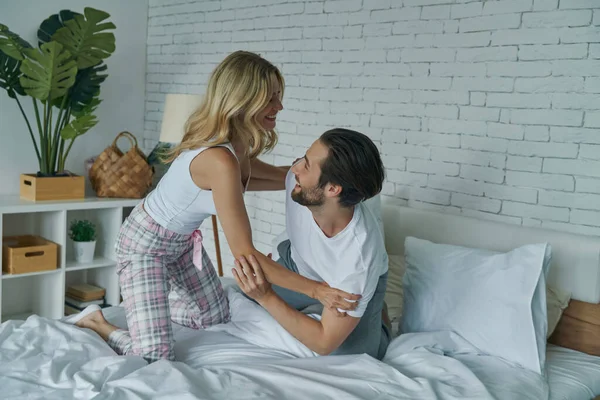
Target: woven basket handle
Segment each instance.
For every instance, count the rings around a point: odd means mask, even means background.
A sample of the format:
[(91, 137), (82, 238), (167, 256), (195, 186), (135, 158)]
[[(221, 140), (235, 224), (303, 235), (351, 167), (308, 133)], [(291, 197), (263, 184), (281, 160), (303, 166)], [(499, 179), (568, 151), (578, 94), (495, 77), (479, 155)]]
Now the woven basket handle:
[(116, 144), (119, 138), (123, 136), (128, 138), (130, 142), (131, 146), (132, 149), (138, 147), (138, 145), (137, 140), (134, 135), (127, 131), (123, 131), (117, 135), (112, 144), (112, 148), (113, 147), (117, 148)]

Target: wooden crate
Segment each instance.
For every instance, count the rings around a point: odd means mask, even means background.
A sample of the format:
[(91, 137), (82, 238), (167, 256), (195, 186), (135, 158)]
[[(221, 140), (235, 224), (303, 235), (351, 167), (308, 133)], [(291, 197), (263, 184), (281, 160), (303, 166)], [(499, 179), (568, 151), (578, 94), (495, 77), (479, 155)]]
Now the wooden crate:
[(9, 236), (3, 238), (2, 255), (2, 269), (5, 274), (19, 274), (57, 269), (59, 264), (58, 257), (58, 245), (39, 236), (31, 235), (23, 235), (19, 236)]
[(62, 200), (83, 199), (85, 196), (85, 180), (84, 176), (39, 177), (34, 174), (21, 174), (20, 179), (20, 198), (33, 201), (56, 200)]

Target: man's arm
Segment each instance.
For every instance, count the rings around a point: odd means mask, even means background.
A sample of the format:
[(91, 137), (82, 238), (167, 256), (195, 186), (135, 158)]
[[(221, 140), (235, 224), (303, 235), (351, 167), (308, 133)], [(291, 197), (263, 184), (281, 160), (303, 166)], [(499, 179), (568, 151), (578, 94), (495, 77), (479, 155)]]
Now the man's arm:
[(313, 351), (321, 355), (327, 355), (337, 349), (358, 325), (360, 318), (351, 317), (328, 308), (324, 308), (320, 322), (292, 308), (271, 289), (270, 285), (263, 275), (262, 270), (256, 259), (250, 256), (248, 261), (243, 257), (236, 261), (236, 267), (234, 271), (234, 277), (242, 290), (249, 296), (253, 298), (275, 318), (278, 323), (298, 340)]
[(277, 190), (285, 190), (285, 179), (290, 166), (274, 166), (256, 158), (250, 161), (251, 169), (250, 181), (248, 184), (248, 191)]
[(277, 191), (285, 189), (285, 181), (281, 182), (276, 181), (272, 180), (255, 178), (256, 177), (251, 176), (248, 185), (248, 191)]
[(316, 320), (292, 308), (280, 297), (272, 291), (268, 295), (258, 300), (259, 304), (269, 312), (281, 326), (311, 350), (321, 355), (327, 355), (337, 349), (357, 326), (361, 318), (336, 315), (333, 310), (325, 308), (323, 310), (321, 321)]

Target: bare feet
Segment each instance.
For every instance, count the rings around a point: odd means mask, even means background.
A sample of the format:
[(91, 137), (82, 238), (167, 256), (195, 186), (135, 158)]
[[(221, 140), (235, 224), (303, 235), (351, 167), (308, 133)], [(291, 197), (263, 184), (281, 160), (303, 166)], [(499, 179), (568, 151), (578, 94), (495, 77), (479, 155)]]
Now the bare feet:
[(91, 313), (80, 320), (75, 325), (81, 328), (86, 328), (92, 330), (98, 334), (107, 342), (110, 334), (119, 328), (112, 325), (106, 321), (101, 310), (98, 310)]
[(91, 313), (80, 320), (75, 325), (82, 328), (86, 328), (93, 329), (92, 326), (100, 324), (107, 323), (103, 315), (101, 310), (98, 310)]

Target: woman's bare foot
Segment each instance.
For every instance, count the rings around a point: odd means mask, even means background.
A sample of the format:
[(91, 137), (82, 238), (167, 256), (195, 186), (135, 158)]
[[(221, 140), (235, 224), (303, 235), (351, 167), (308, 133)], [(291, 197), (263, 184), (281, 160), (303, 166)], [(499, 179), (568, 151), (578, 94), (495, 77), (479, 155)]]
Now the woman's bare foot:
[(101, 310), (98, 310), (91, 313), (78, 321), (75, 325), (81, 328), (86, 328), (92, 330), (98, 334), (106, 341), (108, 341), (109, 334), (118, 329), (118, 328), (112, 325), (106, 321)]
[(75, 325), (82, 328), (87, 328), (92, 329), (92, 326), (104, 323), (107, 323), (100, 309), (89, 314), (76, 323)]

